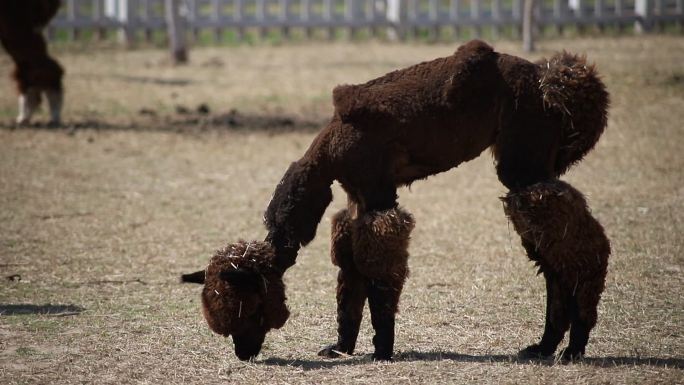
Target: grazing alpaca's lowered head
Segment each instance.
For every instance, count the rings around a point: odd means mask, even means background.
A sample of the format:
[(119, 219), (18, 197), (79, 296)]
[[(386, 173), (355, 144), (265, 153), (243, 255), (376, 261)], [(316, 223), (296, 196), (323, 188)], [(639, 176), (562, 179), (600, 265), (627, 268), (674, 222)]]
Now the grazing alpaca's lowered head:
[(285, 287), (282, 280), (282, 271), (275, 264), (275, 255), (272, 246), (264, 242), (249, 242), (240, 241), (217, 251), (204, 271), (181, 276), (182, 282), (205, 284), (201, 296), (204, 316), (209, 326), (213, 331), (226, 337), (232, 336), (236, 355), (243, 360), (250, 359), (259, 353), (266, 334), (269, 330), (281, 328), (290, 315), (286, 306)]

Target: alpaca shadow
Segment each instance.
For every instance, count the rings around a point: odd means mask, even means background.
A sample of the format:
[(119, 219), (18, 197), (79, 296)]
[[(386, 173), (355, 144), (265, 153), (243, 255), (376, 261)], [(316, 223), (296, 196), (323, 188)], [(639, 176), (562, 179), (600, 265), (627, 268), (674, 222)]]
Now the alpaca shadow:
[[(396, 354), (393, 362), (434, 361), (447, 361), (479, 363), (504, 363), (531, 364), (547, 366), (565, 365), (551, 358), (547, 359), (528, 359), (520, 358), (515, 355), (472, 355), (441, 351), (427, 352), (408, 351)], [(612, 368), (618, 366), (646, 366), (684, 369), (684, 358), (632, 357), (608, 357), (585, 357), (580, 364), (604, 368)], [(300, 359), (290, 360), (279, 358), (269, 358), (262, 361), (264, 365), (281, 366), (290, 366), (308, 370), (329, 369), (340, 366), (351, 366), (367, 364), (373, 362), (371, 355), (352, 356), (346, 359), (326, 360), (305, 360)]]
[(0, 316), (23, 315), (37, 314), (42, 315), (63, 316), (78, 315), (86, 309), (80, 306), (74, 305), (59, 305), (47, 304), (43, 305), (23, 304), (0, 304)]
[[(564, 365), (553, 358), (543, 359), (536, 359), (520, 358), (516, 355), (472, 355), (449, 352), (425, 352), (409, 351), (400, 354), (396, 361), (437, 361), (448, 360), (462, 362), (493, 363), (503, 363), (534, 364), (547, 366)], [(638, 357), (606, 356), (604, 357), (586, 357), (578, 364), (600, 367), (631, 366), (645, 366), (679, 368), (684, 368), (684, 358), (676, 358)]]
[(249, 113), (233, 110), (223, 113), (208, 114), (191, 111), (186, 113), (163, 115), (152, 109), (143, 108), (137, 113), (140, 117), (127, 123), (118, 123), (97, 119), (85, 119), (63, 122), (60, 126), (55, 126), (39, 119), (32, 123), (18, 126), (12, 120), (0, 121), (0, 129), (11, 130), (44, 130), (74, 134), (77, 130), (117, 131), (172, 132), (194, 134), (210, 131), (218, 132), (222, 131), (239, 132), (265, 132), (271, 134), (294, 132), (315, 132), (325, 125), (325, 119), (304, 119), (286, 114), (272, 113)]
[(83, 73), (78, 75), (79, 78), (100, 81), (106, 78), (126, 83), (130, 83), (146, 85), (156, 85), (163, 86), (184, 87), (197, 83), (194, 80), (186, 78), (180, 78), (176, 77), (170, 78), (147, 76), (139, 76), (119, 74), (107, 74), (107, 75), (92, 73)]
[[(167, 86), (186, 86), (190, 85), (195, 82), (189, 79), (179, 78), (166, 78), (143, 76), (119, 75), (110, 75), (110, 77), (124, 82), (131, 83), (150, 84), (154, 85)], [(99, 75), (96, 77), (101, 78)]]

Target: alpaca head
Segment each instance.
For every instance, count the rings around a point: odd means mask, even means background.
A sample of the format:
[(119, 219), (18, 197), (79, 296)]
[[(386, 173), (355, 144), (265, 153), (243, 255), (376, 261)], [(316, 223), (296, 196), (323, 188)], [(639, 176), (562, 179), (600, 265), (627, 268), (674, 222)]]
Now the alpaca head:
[(260, 352), (266, 333), (270, 330), (282, 327), (289, 316), (289, 312), (286, 306), (285, 288), (282, 279), (282, 272), (276, 267), (274, 251), (270, 244), (263, 242), (249, 242), (239, 241), (216, 252), (205, 270), (182, 276), (182, 281), (205, 284), (201, 295), (203, 314), (211, 330), (226, 337), (232, 336), (235, 352), (239, 359), (246, 360), (253, 358)]

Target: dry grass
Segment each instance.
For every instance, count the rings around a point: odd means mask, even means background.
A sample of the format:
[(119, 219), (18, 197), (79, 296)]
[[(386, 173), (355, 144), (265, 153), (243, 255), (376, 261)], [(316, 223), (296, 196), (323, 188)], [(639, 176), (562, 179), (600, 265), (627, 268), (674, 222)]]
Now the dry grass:
[[(330, 215), (345, 202), (340, 190), (324, 218), (317, 239), (301, 253), (298, 264), (285, 275), (292, 315), (285, 327), (268, 335), (263, 352), (253, 364), (236, 360), (230, 342), (209, 332), (199, 312), (199, 288), (177, 284), (177, 275), (204, 266), (213, 250), (236, 238), (263, 238), (261, 215), (273, 188), (289, 163), (301, 155), (314, 134), (309, 131), (287, 132), (212, 130), (180, 133), (144, 130), (0, 130), (0, 313), (0, 383), (456, 383), (684, 383), (684, 290), (682, 224), (684, 216), (684, 129), (684, 39), (673, 37), (644, 38), (574, 40), (544, 43), (544, 48), (586, 52), (603, 74), (613, 99), (609, 128), (594, 152), (565, 178), (585, 193), (612, 240), (613, 253), (598, 325), (591, 338), (586, 362), (574, 365), (517, 361), (512, 354), (540, 336), (543, 325), (543, 279), (536, 277), (505, 217), (497, 197), (505, 193), (495, 176), (489, 155), (400, 192), (402, 204), (415, 214), (417, 225), (410, 250), (412, 274), (403, 295), (397, 330), (396, 363), (371, 363), (371, 330), (366, 316), (356, 356), (336, 361), (318, 359), (316, 350), (335, 339), (334, 270), (327, 251)], [(219, 112), (234, 108), (254, 114), (283, 114), (322, 119), (330, 112), (330, 89), (338, 83), (361, 81), (398, 67), (449, 53), (454, 45), (394, 45), (337, 43), (328, 45), (193, 50), (191, 67), (173, 68), (164, 63), (161, 51), (58, 52), (68, 71), (66, 120), (77, 126), (113, 124), (164, 127), (164, 119), (137, 115), (142, 106), (156, 111), (162, 116), (172, 114), (175, 103), (193, 107), (203, 101)], [(15, 102), (10, 92), (0, 93), (0, 118), (6, 122), (14, 114)], [(7, 73), (7, 57), (0, 57), (0, 72)], [(21, 274), (21, 282), (6, 281), (4, 276)], [(516, 53), (514, 45), (500, 44), (499, 49)], [(67, 313), (60, 315), (38, 314), (48, 309)], [(3, 78), (0, 89), (11, 87)], [(63, 305), (50, 308), (27, 305)]]

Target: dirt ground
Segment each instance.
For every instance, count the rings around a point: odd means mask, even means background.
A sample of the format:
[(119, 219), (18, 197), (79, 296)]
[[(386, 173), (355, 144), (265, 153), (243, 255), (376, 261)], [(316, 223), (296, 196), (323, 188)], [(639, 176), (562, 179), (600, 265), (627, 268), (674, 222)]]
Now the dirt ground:
[[(535, 384), (570, 383), (684, 383), (684, 155), (684, 38), (663, 36), (642, 38), (597, 38), (542, 42), (539, 57), (560, 49), (584, 52), (597, 63), (612, 96), (609, 127), (594, 152), (564, 178), (586, 194), (591, 207), (613, 241), (607, 285), (599, 310), (599, 320), (582, 363), (564, 365), (550, 361), (520, 361), (514, 354), (541, 336), (544, 316), (544, 283), (525, 256), (497, 198), (506, 192), (496, 179), (490, 154), (400, 191), (400, 203), (415, 215), (417, 224), (410, 249), (410, 276), (400, 305), (394, 363), (375, 363), (370, 360), (372, 331), (366, 312), (356, 355), (333, 361), (316, 357), (317, 349), (335, 340), (335, 269), (329, 261), (328, 238), (331, 215), (345, 204), (344, 194), (335, 186), (335, 200), (324, 216), (316, 240), (301, 252), (297, 264), (285, 276), (292, 315), (284, 328), (271, 332), (255, 362), (238, 362), (230, 341), (209, 332), (199, 310), (199, 287), (179, 285), (177, 275), (204, 267), (214, 250), (237, 238), (260, 239), (266, 234), (260, 220), (271, 193), (289, 163), (301, 156), (315, 133), (331, 112), (330, 91), (336, 84), (360, 82), (393, 69), (453, 52), (455, 44), (320, 43), (301, 45), (193, 49), (189, 67), (169, 66), (164, 51), (58, 48), (54, 51), (67, 68), (66, 128), (52, 130), (40, 126), (12, 129), (16, 103), (8, 78), (9, 58), (0, 54), (0, 300), (0, 384), (214, 383), (279, 384), (308, 383), (516, 383)], [(498, 50), (520, 54), (516, 43), (498, 43)]]

